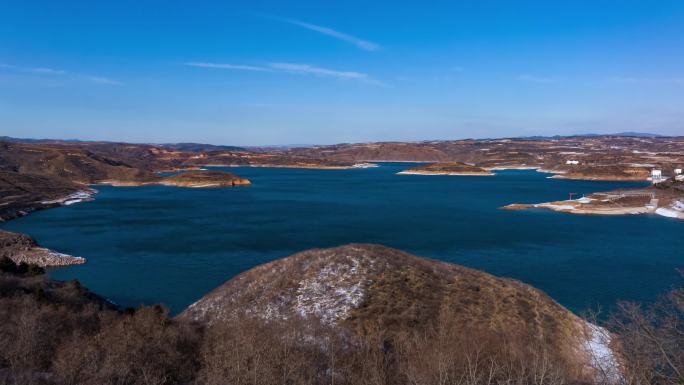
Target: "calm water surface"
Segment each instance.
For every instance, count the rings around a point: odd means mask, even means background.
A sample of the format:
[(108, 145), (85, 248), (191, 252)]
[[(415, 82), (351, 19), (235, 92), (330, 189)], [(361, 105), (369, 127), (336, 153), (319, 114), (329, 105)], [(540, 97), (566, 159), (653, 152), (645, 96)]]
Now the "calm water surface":
[(680, 281), (676, 269), (684, 267), (684, 222), (653, 216), (608, 217), (571, 215), (539, 210), (521, 211), (498, 210), (500, 206), (514, 202), (529, 203), (567, 198), (569, 192), (585, 193), (641, 185), (626, 183), (552, 180), (535, 171), (500, 171), (496, 177), (405, 176), (394, 175), (411, 164), (385, 164), (375, 169), (343, 170), (315, 170), (244, 168), (228, 169), (253, 181), (253, 186), (228, 189), (187, 189), (168, 187), (119, 188), (100, 186), (95, 201), (43, 211), (3, 224), (4, 229), (31, 234), (43, 245), (61, 252), (89, 258), (85, 265), (51, 271), (54, 279), (77, 279), (96, 292), (125, 307), (163, 302), (176, 313), (235, 275), (254, 266), (310, 248), (335, 246), (353, 242), (380, 243), (417, 254), (481, 269), (497, 275), (517, 278), (542, 290), (575, 311), (598, 306), (608, 307), (618, 299), (649, 300)]

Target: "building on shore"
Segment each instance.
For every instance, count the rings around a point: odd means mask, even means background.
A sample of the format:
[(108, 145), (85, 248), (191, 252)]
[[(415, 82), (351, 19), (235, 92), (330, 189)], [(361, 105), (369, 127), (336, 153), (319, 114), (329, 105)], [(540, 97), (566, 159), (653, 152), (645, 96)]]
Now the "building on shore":
[(681, 168), (678, 168), (674, 169), (674, 174), (675, 180), (680, 181), (684, 181), (684, 174), (682, 174), (682, 170)]
[(662, 175), (662, 170), (658, 169), (653, 169), (651, 172), (651, 180), (653, 184), (659, 183), (663, 181), (664, 179)]

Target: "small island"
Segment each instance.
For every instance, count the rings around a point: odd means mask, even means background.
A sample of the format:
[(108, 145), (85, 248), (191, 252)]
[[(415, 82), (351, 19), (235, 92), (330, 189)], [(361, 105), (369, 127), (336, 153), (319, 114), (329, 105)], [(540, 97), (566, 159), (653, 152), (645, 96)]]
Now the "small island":
[(196, 188), (210, 188), (231, 187), (249, 185), (252, 183), (247, 179), (241, 178), (232, 173), (213, 171), (192, 171), (162, 178), (158, 181), (151, 183), (160, 185), (181, 187)]
[(460, 162), (444, 162), (440, 163), (434, 163), (416, 167), (396, 173), (402, 175), (439, 175), (462, 176), (491, 176), (496, 175), (489, 170), (479, 167)]
[(97, 184), (109, 185), (119, 187), (132, 187), (157, 185), (192, 188), (217, 188), (241, 186), (249, 185), (252, 183), (247, 179), (238, 177), (237, 175), (228, 172), (212, 171), (189, 171), (169, 176), (157, 177), (150, 177), (138, 180), (111, 180), (111, 179), (99, 181)]

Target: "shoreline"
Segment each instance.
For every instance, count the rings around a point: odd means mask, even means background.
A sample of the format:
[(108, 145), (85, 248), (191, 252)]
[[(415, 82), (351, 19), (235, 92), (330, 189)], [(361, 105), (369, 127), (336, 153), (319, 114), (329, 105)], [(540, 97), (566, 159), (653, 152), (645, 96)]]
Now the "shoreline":
[(648, 179), (638, 178), (625, 177), (603, 176), (594, 176), (596, 177), (588, 176), (575, 176), (571, 175), (569, 176), (565, 173), (549, 172), (557, 175), (550, 176), (549, 178), (554, 179), (576, 180), (593, 181), (602, 181), (625, 182), (648, 182)]
[(538, 209), (545, 209), (557, 212), (573, 214), (588, 215), (639, 215), (643, 214), (654, 213), (656, 210), (650, 210), (644, 207), (634, 206), (615, 208), (580, 208), (572, 203), (571, 201), (558, 201), (554, 202), (548, 202), (533, 204), (519, 204), (515, 203), (504, 206), (500, 209), (513, 210)]
[(436, 176), (495, 176), (495, 173), (488, 173), (474, 172), (470, 173), (466, 172), (449, 172), (427, 171), (414, 171), (406, 170), (395, 173), (395, 175), (413, 175)]
[(272, 164), (204, 164), (199, 167), (218, 167), (235, 168), (242, 167), (265, 168), (274, 168), (297, 169), (331, 170), (338, 170), (359, 169), (380, 167), (377, 164), (368, 162), (360, 162), (347, 166), (330, 166), (310, 164), (304, 164), (300, 165), (292, 164), (284, 164), (280, 165)]
[(51, 267), (61, 267), (77, 265), (87, 263), (85, 258), (54, 251), (50, 249), (39, 246), (35, 240), (29, 235), (2, 230), (0, 230), (0, 257), (4, 257), (8, 258), (17, 264), (23, 263), (36, 265), (44, 268)]
[(24, 207), (4, 214), (0, 215), (0, 224), (8, 221), (26, 216), (36, 211), (59, 207), (66, 206), (82, 202), (90, 201), (94, 200), (94, 196), (99, 192), (96, 189), (89, 187), (87, 189), (79, 190), (56, 199), (30, 202), (26, 202)]
[(509, 210), (543, 209), (562, 213), (582, 215), (598, 215), (611, 216), (634, 215), (646, 215), (650, 214), (675, 219), (684, 220), (684, 206), (680, 209), (676, 209), (664, 207), (658, 208), (651, 208), (644, 206), (605, 207), (582, 207), (582, 203), (577, 200), (569, 201), (570, 200), (562, 201), (547, 202), (532, 204), (523, 204), (515, 203), (500, 207), (500, 209)]
[[(0, 238), (3, 251), (0, 255), (7, 257), (18, 264), (22, 263), (33, 264), (45, 268), (57, 268), (84, 264), (88, 261), (86, 258), (63, 253), (47, 248), (40, 246), (34, 238), (27, 234), (11, 232), (0, 228)], [(94, 196), (99, 192), (96, 189), (89, 187), (87, 189), (79, 190), (62, 197), (54, 199), (35, 202), (29, 202), (25, 208), (18, 210), (11, 215), (6, 215), (0, 218), (0, 224), (8, 221), (26, 216), (36, 211), (71, 205), (94, 200)]]

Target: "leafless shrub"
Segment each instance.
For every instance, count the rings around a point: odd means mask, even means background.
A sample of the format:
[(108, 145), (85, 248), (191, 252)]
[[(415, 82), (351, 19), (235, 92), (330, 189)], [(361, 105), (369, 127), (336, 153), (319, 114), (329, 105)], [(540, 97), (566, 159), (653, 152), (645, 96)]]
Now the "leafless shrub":
[(318, 343), (327, 339), (318, 328), (299, 320), (276, 322), (266, 322), (260, 319), (248, 318), (239, 318), (231, 321), (227, 321), (214, 325), (206, 331), (200, 355), (202, 366), (198, 376), (198, 383), (207, 385), (230, 384), (240, 385), (245, 384), (314, 384), (334, 354), (324, 354), (325, 347)]
[[(583, 366), (561, 348), (563, 341), (549, 341), (542, 331), (534, 333), (522, 324), (500, 326), (464, 322), (448, 310), (440, 310), (437, 321), (393, 332), (369, 322), (358, 334), (344, 327), (327, 327), (312, 319), (268, 320), (252, 317), (241, 317), (202, 328), (171, 318), (162, 307), (143, 307), (131, 313), (113, 311), (87, 299), (88, 293), (77, 284), (48, 288), (42, 280), (28, 278), (21, 280), (0, 280), (0, 288), (11, 288), (0, 295), (0, 384), (97, 385), (162, 385), (166, 384), (229, 385), (300, 385), (395, 385), (552, 385), (592, 383)], [(668, 385), (684, 383), (684, 289), (674, 291), (652, 306), (646, 307), (631, 303), (622, 303), (606, 325), (613, 332), (626, 385)]]
[(443, 316), (438, 324), (422, 332), (405, 334), (398, 339), (399, 369), (406, 383), (417, 385), (434, 385), (461, 384), (465, 385), (496, 384), (563, 384), (569, 382), (576, 382), (582, 379), (577, 368), (556, 350), (522, 330), (515, 334), (499, 334), (478, 326), (465, 327), (449, 322), (448, 317)]
[(139, 308), (134, 314), (121, 316), (109, 321), (96, 334), (86, 334), (76, 333), (60, 347), (55, 358), (54, 373), (59, 382), (66, 384), (128, 384), (155, 385), (187, 383), (194, 377), (196, 365), (195, 354), (199, 342), (197, 333), (188, 325), (170, 320), (166, 310), (160, 307)]
[(635, 303), (623, 302), (618, 305), (618, 309), (610, 318), (608, 326), (619, 335), (621, 344), (621, 356), (624, 360), (625, 382), (631, 385), (660, 384), (665, 385), (684, 384), (684, 288), (673, 290), (654, 304), (650, 306), (644, 306)]

